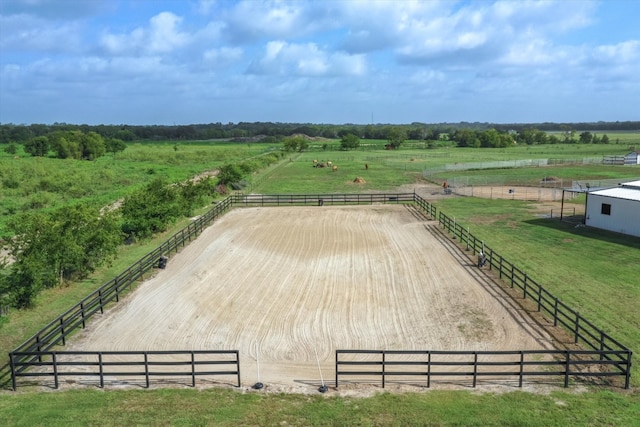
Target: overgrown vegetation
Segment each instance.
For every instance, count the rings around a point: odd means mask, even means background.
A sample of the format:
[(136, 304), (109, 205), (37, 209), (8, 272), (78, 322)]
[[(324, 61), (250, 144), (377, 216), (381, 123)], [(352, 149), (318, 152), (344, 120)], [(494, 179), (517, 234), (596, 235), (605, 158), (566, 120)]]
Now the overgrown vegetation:
[[(83, 204), (74, 199), (59, 205), (47, 193), (59, 193), (62, 197), (69, 188), (65, 188), (64, 176), (73, 179), (73, 173), (68, 171), (53, 178), (43, 178), (35, 183), (37, 190), (28, 196), (31, 201), (21, 210), (16, 209), (14, 204), (6, 212), (6, 230), (2, 231), (4, 244), (0, 245), (13, 261), (3, 266), (0, 276), (0, 306), (5, 307), (25, 308), (32, 307), (35, 299), (42, 290), (84, 278), (113, 259), (120, 245), (149, 237), (156, 233), (163, 232), (181, 218), (191, 216), (195, 209), (207, 205), (217, 194), (220, 185), (236, 185), (257, 170), (277, 161), (281, 156), (275, 152), (269, 154), (253, 155), (222, 167), (218, 187), (211, 176), (171, 183), (165, 176), (157, 176), (155, 167), (145, 169), (152, 179), (141, 187), (131, 185), (130, 190), (121, 200), (102, 205), (87, 197)], [(6, 193), (14, 194), (23, 186), (30, 186), (33, 179), (23, 182), (7, 167), (8, 173), (3, 172), (3, 187), (7, 188)], [(110, 169), (105, 167), (101, 176), (105, 177)], [(65, 162), (72, 172), (74, 163)], [(228, 170), (233, 170), (235, 174), (229, 175)], [(52, 164), (60, 160), (51, 159)], [(57, 183), (58, 177), (64, 181)], [(47, 205), (48, 199), (52, 206)]]

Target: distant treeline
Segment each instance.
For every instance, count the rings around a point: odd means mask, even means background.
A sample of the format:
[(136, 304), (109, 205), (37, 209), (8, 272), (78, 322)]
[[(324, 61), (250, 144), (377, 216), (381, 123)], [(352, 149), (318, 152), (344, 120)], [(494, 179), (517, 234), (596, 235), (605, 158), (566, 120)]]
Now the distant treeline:
[(10, 124), (0, 124), (0, 144), (14, 143), (23, 144), (31, 139), (58, 131), (81, 131), (86, 134), (94, 132), (106, 139), (118, 139), (123, 141), (146, 140), (197, 140), (253, 138), (259, 136), (265, 136), (267, 141), (297, 134), (304, 134), (311, 137), (340, 138), (347, 134), (357, 135), (364, 139), (386, 139), (390, 128), (400, 128), (410, 140), (437, 140), (443, 134), (451, 134), (458, 130), (467, 129), (478, 131), (494, 129), (500, 132), (520, 132), (527, 129), (535, 129), (546, 132), (597, 131), (640, 131), (640, 121), (608, 122), (598, 122), (568, 123), (525, 123), (502, 124), (471, 122), (429, 124), (416, 122), (402, 125), (376, 124), (359, 125), (355, 124), (317, 124), (254, 122), (196, 124), (188, 125), (79, 125), (63, 123), (22, 125)]

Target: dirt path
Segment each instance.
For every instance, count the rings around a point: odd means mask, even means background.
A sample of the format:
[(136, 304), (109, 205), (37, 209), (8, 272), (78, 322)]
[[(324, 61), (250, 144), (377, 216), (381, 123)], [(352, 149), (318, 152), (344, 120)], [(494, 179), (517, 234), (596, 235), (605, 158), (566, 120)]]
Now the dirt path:
[(261, 381), (275, 389), (287, 391), (303, 391), (318, 381), (317, 353), (325, 378), (332, 379), (336, 349), (509, 350), (551, 348), (548, 337), (537, 330), (533, 322), (519, 312), (483, 274), (442, 235), (436, 223), (425, 220), (414, 208), (398, 205), (257, 208), (239, 208), (228, 213), (210, 227), (194, 242), (170, 258), (167, 268), (146, 282), (113, 309), (91, 321), (69, 346), (69, 350), (137, 350), (236, 349), (240, 351), (243, 385), (249, 386), (257, 380), (256, 349), (259, 353)]

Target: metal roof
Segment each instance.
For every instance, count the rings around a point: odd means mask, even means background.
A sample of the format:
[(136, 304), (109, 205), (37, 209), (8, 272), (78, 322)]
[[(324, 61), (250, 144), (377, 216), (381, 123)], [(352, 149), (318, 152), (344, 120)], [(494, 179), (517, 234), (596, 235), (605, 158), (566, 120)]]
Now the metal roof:
[(640, 181), (635, 181), (634, 183), (637, 183), (637, 186), (633, 185), (628, 185), (633, 183), (626, 183), (618, 187), (601, 190), (594, 191), (588, 192), (591, 194), (621, 199), (636, 201), (640, 201)]

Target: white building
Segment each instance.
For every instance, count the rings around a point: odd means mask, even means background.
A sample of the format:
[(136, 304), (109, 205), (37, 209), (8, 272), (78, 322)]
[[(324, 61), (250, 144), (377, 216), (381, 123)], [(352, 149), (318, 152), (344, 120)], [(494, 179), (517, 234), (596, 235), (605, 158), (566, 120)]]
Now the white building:
[(627, 165), (640, 165), (640, 151), (633, 151), (635, 152), (628, 153), (624, 158), (624, 164)]
[(640, 180), (621, 184), (617, 187), (589, 192), (587, 193), (586, 210), (586, 218), (585, 225), (639, 237), (640, 237)]

